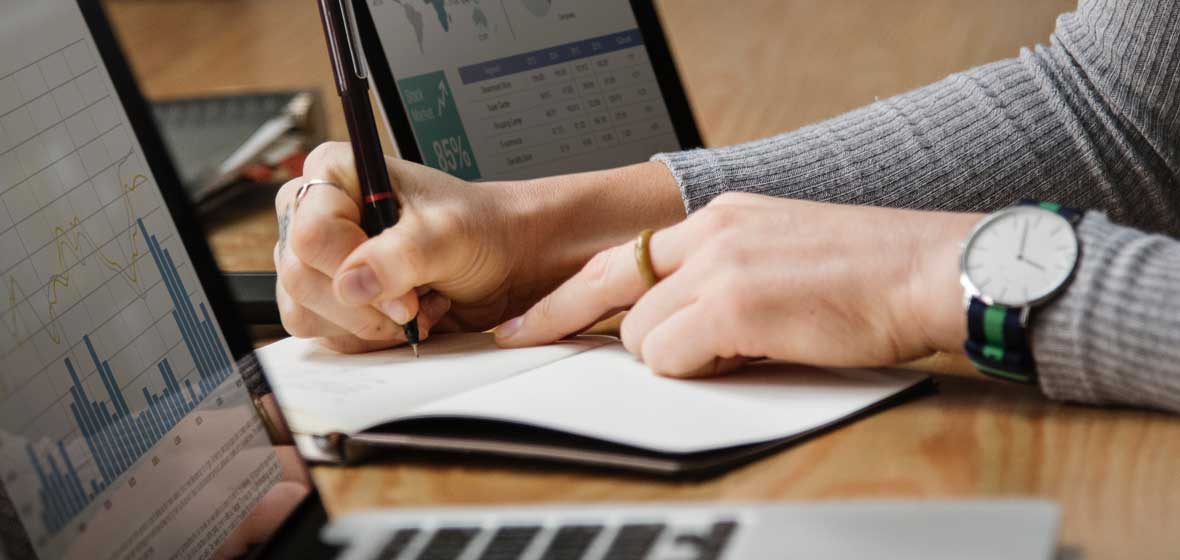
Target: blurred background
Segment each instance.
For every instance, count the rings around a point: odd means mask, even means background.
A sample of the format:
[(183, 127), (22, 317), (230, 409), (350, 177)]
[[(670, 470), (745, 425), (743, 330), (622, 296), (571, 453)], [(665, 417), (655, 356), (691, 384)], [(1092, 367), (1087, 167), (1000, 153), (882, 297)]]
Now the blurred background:
[[(1057, 15), (1074, 8), (1074, 0), (744, 0), (722, 3), (711, 0), (658, 0), (657, 5), (693, 109), (707, 145), (716, 146), (745, 141), (796, 128), (939, 79), (952, 72), (1019, 54), (1020, 48), (1048, 42)], [(347, 134), (336, 98), (315, 1), (307, 0), (106, 0), (106, 5), (146, 96), (156, 100), (264, 90), (319, 90), (325, 137), (345, 140)], [(269, 191), (209, 213), (207, 224), (219, 262), (226, 270), (272, 270), (271, 249), (277, 236)]]

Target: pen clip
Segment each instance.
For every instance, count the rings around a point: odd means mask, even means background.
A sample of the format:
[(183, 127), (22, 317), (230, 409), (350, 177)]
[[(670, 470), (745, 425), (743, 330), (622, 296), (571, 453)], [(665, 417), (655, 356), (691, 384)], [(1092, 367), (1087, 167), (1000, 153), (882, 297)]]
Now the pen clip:
[(359, 49), (354, 47), (354, 43), (359, 39), (355, 35), (356, 26), (351, 0), (338, 0), (340, 7), (345, 30), (345, 35), (344, 39), (347, 45), (350, 57), (350, 62), (354, 75), (361, 80), (366, 80), (369, 76), (362, 70), (363, 66), (358, 55)]

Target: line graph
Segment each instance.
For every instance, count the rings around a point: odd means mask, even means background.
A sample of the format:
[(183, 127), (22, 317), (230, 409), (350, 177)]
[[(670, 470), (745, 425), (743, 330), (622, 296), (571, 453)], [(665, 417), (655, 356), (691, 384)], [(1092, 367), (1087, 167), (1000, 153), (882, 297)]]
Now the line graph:
[[(65, 223), (49, 226), (52, 233), (50, 243), (56, 256), (57, 271), (51, 274), (49, 280), (44, 286), (44, 307), (47, 318), (35, 327), (44, 329), (55, 344), (62, 342), (60, 329), (57, 325), (60, 292), (71, 288), (71, 275), (76, 273), (72, 269), (80, 265), (84, 266), (92, 257), (95, 262), (121, 274), (132, 288), (139, 285), (138, 261), (142, 254), (137, 243), (140, 233), (133, 223), (138, 215), (132, 198), (128, 195), (149, 182), (143, 173), (134, 173), (128, 180), (123, 179), (124, 167), (132, 155), (127, 153), (115, 163), (119, 187), (124, 194), (118, 198), (118, 205), (123, 207), (126, 223), (118, 229), (124, 233), (130, 254), (113, 257), (84, 230), (82, 221), (93, 216), (70, 216)], [(13, 277), (8, 277), (8, 296), (9, 310), (30, 299), (31, 294)], [(13, 314), (9, 313), (10, 330), (20, 344), (37, 329), (24, 326), (28, 333), (20, 334), (22, 327)]]
[[(56, 344), (61, 344), (61, 335), (59, 330), (55, 329), (57, 318), (56, 308), (59, 301), (58, 290), (70, 288), (70, 272), (66, 260), (68, 250), (77, 261), (84, 263), (88, 255), (82, 253), (83, 240), (91, 247), (91, 252), (100, 262), (114, 271), (121, 273), (132, 287), (138, 285), (139, 276), (136, 261), (140, 255), (135, 243), (140, 231), (133, 225), (137, 215), (131, 198), (127, 196), (120, 196), (126, 208), (127, 220), (126, 230), (131, 254), (122, 262), (106, 255), (103, 250), (80, 226), (80, 218), (74, 215), (66, 227), (53, 226), (53, 238), (59, 265), (63, 271), (51, 276), (46, 291), (49, 335)], [(119, 183), (127, 195), (146, 182), (146, 176), (137, 173), (130, 183)], [(117, 166), (120, 170), (130, 156), (129, 154), (121, 159)]]

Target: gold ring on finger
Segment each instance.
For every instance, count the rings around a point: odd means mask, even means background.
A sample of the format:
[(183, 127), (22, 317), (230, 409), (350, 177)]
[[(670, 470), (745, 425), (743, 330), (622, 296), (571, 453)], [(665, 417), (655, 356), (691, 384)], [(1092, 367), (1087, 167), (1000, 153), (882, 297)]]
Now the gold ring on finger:
[(655, 286), (659, 279), (655, 272), (652, 262), (650, 247), (650, 241), (653, 234), (653, 229), (644, 229), (636, 239), (634, 251), (637, 267), (641, 276), (649, 289)]

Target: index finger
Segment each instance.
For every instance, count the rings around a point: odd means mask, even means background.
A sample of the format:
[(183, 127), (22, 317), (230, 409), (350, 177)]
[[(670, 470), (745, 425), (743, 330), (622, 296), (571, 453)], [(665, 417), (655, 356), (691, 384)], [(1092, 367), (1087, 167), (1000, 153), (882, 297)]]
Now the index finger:
[(346, 142), (325, 142), (314, 149), (309, 153), (304, 162), (303, 175), (306, 180), (321, 180), (329, 182), (337, 186), (355, 202), (359, 205), (361, 198), (361, 193), (354, 155), (351, 144)]
[[(631, 241), (598, 253), (577, 273), (532, 307), (523, 315), (507, 322), (496, 329), (496, 341), (500, 346), (517, 347), (549, 343), (579, 331), (610, 314), (633, 304), (649, 289), (636, 264), (635, 242)], [(653, 266), (658, 276), (667, 276), (679, 266), (684, 254), (672, 228), (654, 234), (649, 245)]]
[(313, 149), (304, 160), (302, 176), (290, 181), (282, 187), (276, 196), (276, 210), (282, 211), (293, 206), (297, 191), (305, 182), (322, 180), (338, 186), (342, 192), (358, 204), (360, 200), (360, 189), (353, 155), (350, 144), (342, 142), (326, 142)]
[[(367, 238), (360, 228), (359, 186), (351, 147), (348, 143), (332, 142), (321, 144), (310, 153), (304, 163), (303, 176), (290, 181), (281, 189), (276, 198), (276, 210), (279, 216), (280, 232), (280, 253), (289, 245), (291, 251), (306, 264), (323, 273), (332, 275), (345, 256)], [(319, 182), (328, 183), (309, 186), (300, 197), (300, 191), (306, 185)]]
[(292, 253), (304, 263), (324, 274), (332, 276), (343, 261), (349, 254), (368, 239), (360, 224), (361, 218), (361, 208), (341, 190), (329, 185), (317, 185), (310, 189), (292, 211), (293, 216), (289, 223), (289, 246)]

